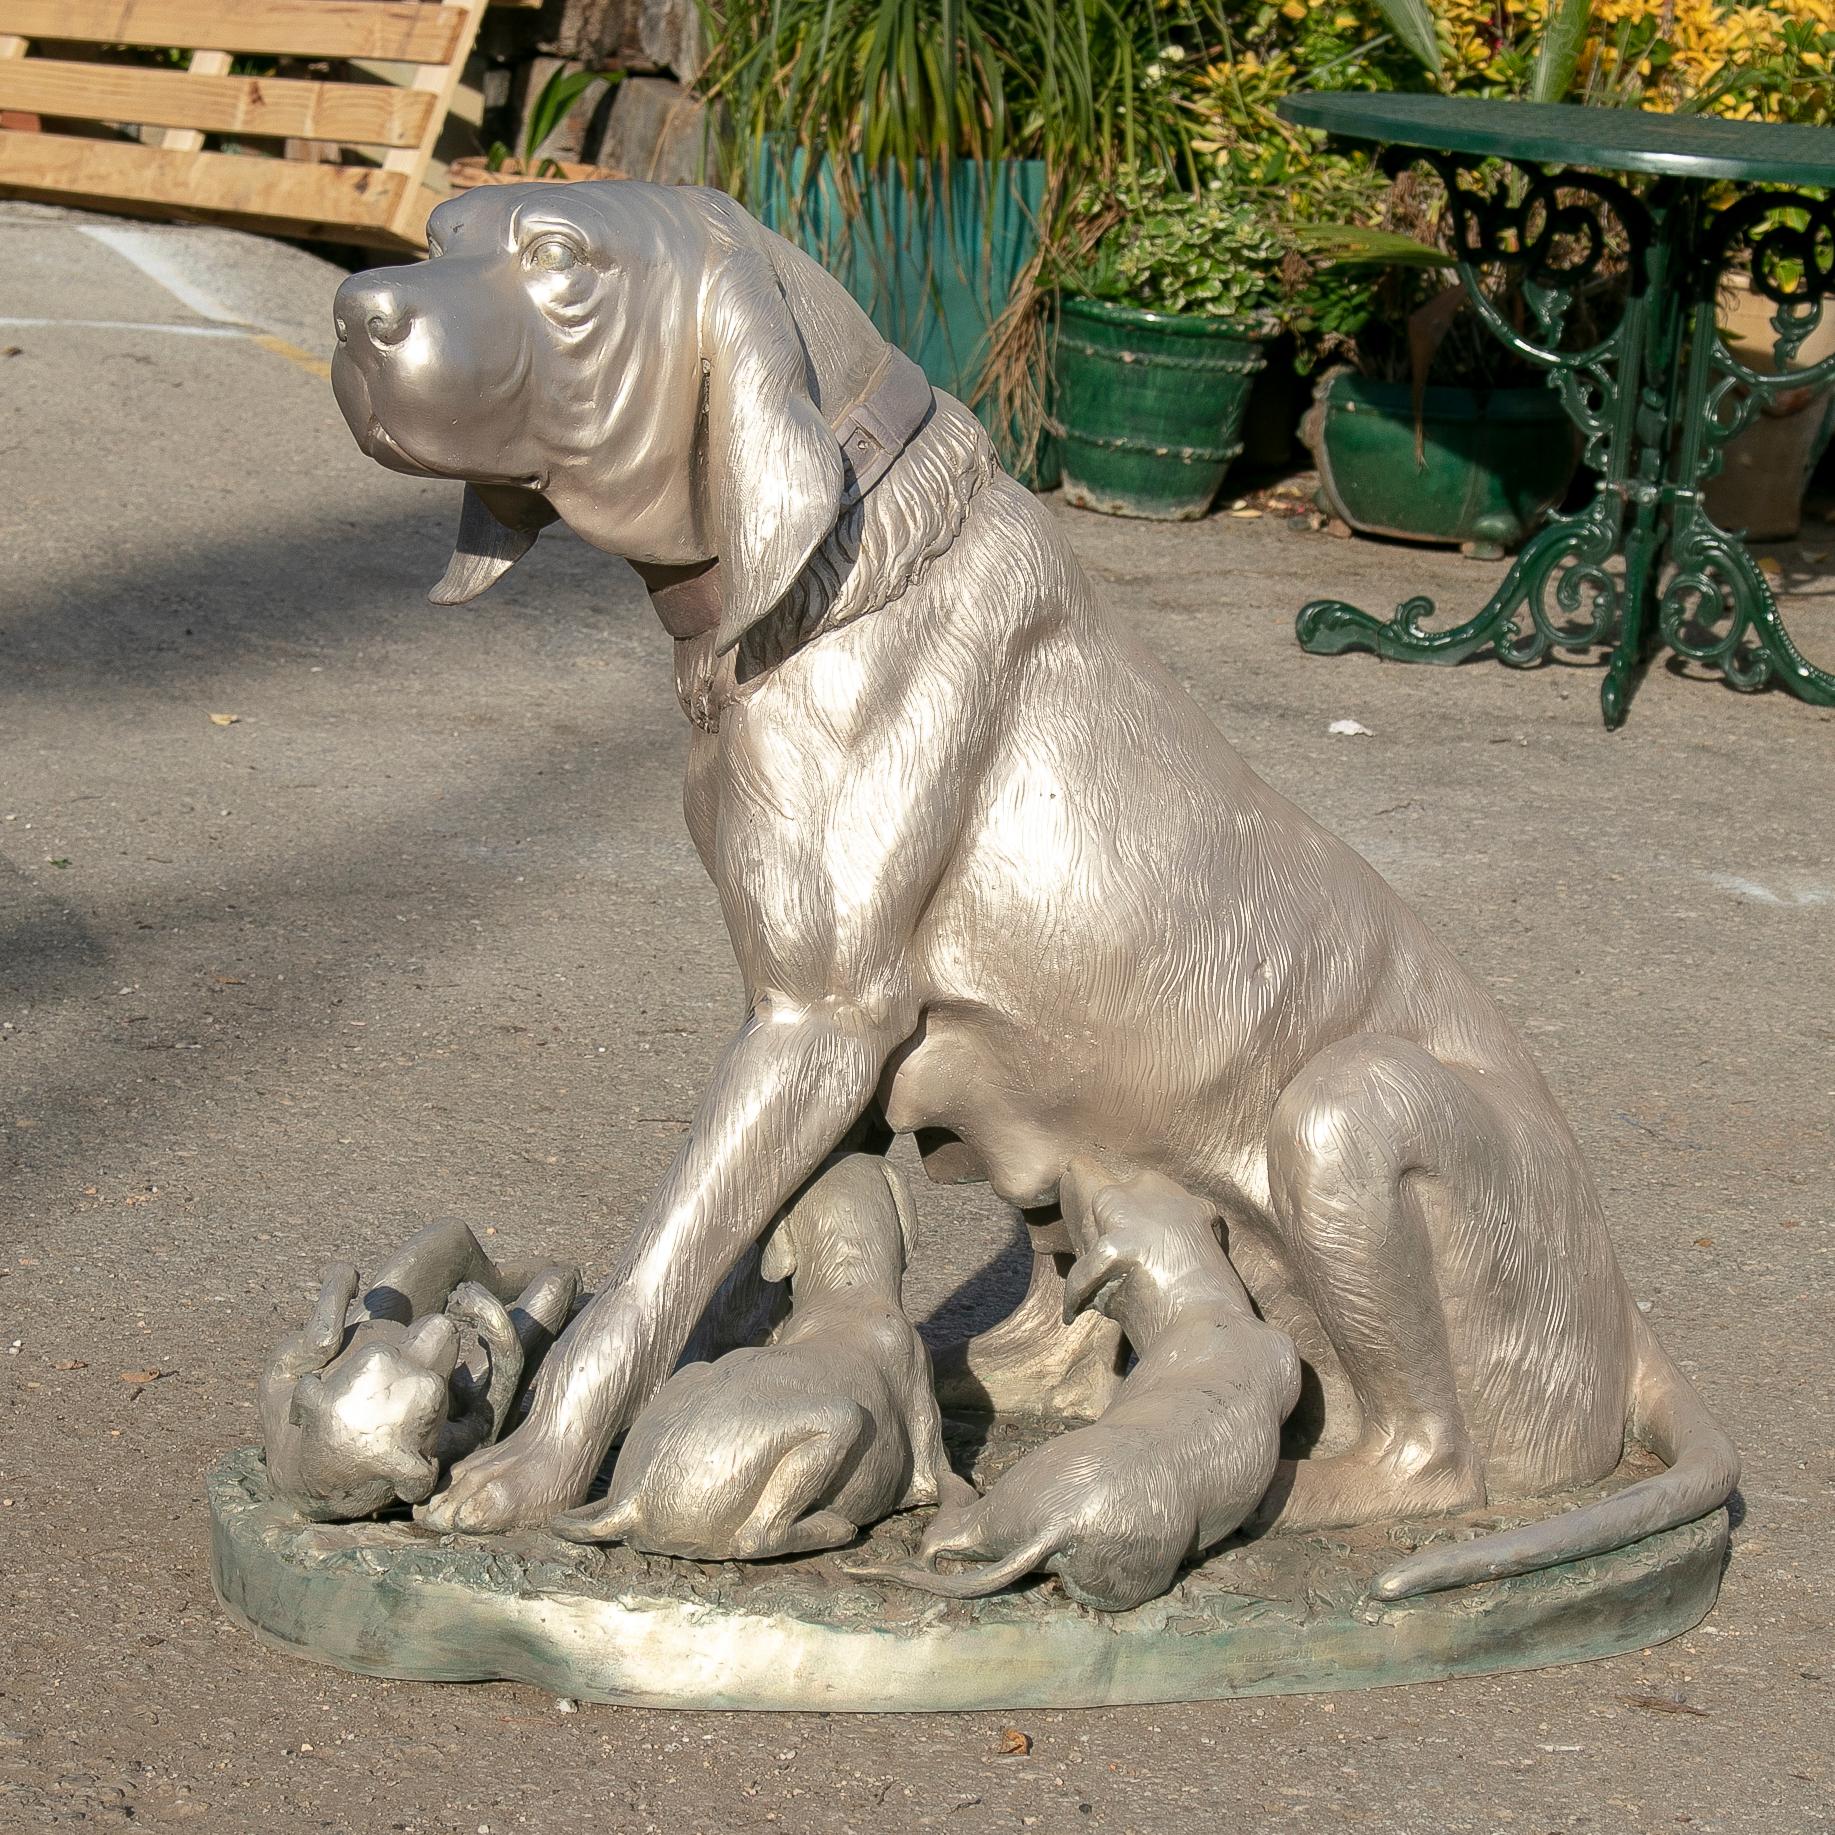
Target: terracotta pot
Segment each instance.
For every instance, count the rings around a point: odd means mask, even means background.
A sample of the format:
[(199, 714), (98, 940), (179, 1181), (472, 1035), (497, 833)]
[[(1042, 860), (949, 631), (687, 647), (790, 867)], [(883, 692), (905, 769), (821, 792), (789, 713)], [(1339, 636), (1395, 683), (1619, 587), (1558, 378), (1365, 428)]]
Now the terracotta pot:
[[(1704, 485), (1707, 511), (1715, 524), (1758, 541), (1793, 538), (1800, 528), (1804, 493), (1835, 416), (1835, 390), (1826, 385), (1820, 389), (1789, 389), (1763, 404), (1751, 424), (1724, 448), (1722, 471)], [(1731, 297), (1720, 313), (1722, 334), (1740, 360), (1758, 373), (1775, 374), (1773, 304), (1750, 290), (1744, 275), (1728, 276)], [(1811, 366), (1835, 352), (1835, 312), (1825, 311), (1822, 322), (1800, 348), (1792, 367)]]
[(627, 175), (617, 169), (578, 162), (542, 161), (543, 166), (555, 168), (539, 174), (525, 173), (517, 162), (509, 161), (500, 169), (493, 172), (484, 156), (470, 156), (452, 161), (449, 170), (449, 184), (456, 191), (482, 186), (534, 182), (569, 182), (622, 178)]

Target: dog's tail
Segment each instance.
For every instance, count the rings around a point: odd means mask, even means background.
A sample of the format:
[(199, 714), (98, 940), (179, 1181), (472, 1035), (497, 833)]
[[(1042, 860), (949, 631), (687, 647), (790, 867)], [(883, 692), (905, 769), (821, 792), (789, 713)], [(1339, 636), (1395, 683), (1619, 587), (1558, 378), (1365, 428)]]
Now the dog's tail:
[(558, 1515), (549, 1525), (552, 1532), (563, 1539), (581, 1543), (609, 1543), (623, 1541), (638, 1524), (639, 1513), (635, 1494), (614, 1505), (602, 1501), (578, 1507)]
[(1738, 1481), (1741, 1466), (1735, 1447), (1640, 1317), (1636, 1326), (1636, 1356), (1630, 1434), (1662, 1458), (1670, 1469), (1590, 1504), (1546, 1520), (1463, 1543), (1428, 1549), (1380, 1574), (1371, 1588), (1376, 1599), (1393, 1600), (1479, 1581), (1507, 1577), (1609, 1552), (1701, 1516), (1725, 1503)]
[(1047, 1531), (1023, 1548), (998, 1561), (971, 1566), (958, 1573), (944, 1573), (915, 1561), (877, 1566), (851, 1567), (847, 1570), (851, 1576), (887, 1580), (917, 1588), (945, 1598), (962, 1599), (986, 1596), (1013, 1584), (1040, 1569), (1059, 1550), (1054, 1532)]

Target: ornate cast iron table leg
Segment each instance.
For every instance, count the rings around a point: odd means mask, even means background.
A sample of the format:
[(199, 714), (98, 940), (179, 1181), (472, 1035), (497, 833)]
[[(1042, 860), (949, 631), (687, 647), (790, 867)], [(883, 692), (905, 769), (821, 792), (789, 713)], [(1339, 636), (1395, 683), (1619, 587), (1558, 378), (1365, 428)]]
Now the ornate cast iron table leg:
[[(1707, 515), (1699, 486), (1718, 472), (1728, 443), (1778, 395), (1835, 381), (1835, 355), (1804, 369), (1785, 369), (1820, 323), (1827, 301), (1835, 295), (1835, 200), (1815, 201), (1787, 191), (1750, 192), (1706, 221), (1697, 245), (1692, 277), (1686, 395), (1668, 490), (1670, 522), (1666, 556), (1674, 568), (1658, 602), (1659, 636), (1675, 653), (1718, 670), (1732, 688), (1753, 692), (1774, 680), (1807, 702), (1835, 706), (1835, 675), (1808, 663), (1791, 638), (1764, 577), (1736, 533), (1721, 530)], [(1774, 374), (1754, 371), (1719, 336), (1715, 310), (1716, 290), (1743, 245), (1749, 258), (1751, 288), (1773, 304)]]
[[(1835, 702), (1835, 680), (1810, 666), (1791, 643), (1764, 580), (1740, 542), (1707, 519), (1699, 485), (1719, 467), (1722, 448), (1770, 394), (1835, 378), (1835, 360), (1777, 377), (1756, 373), (1728, 352), (1717, 331), (1714, 296), (1720, 275), (1743, 239), (1753, 248), (1755, 287), (1777, 304), (1780, 366), (1818, 323), (1823, 296), (1835, 292), (1835, 208), (1782, 193), (1755, 193), (1705, 220), (1698, 186), (1660, 180), (1643, 201), (1613, 180), (1586, 174), (1544, 175), (1515, 168), (1522, 186), (1513, 202), (1504, 179), (1487, 192), (1467, 184), (1478, 163), (1455, 155), (1426, 154), (1449, 188), (1458, 272), (1477, 313), (1508, 348), (1545, 371), (1581, 432), (1585, 462), (1600, 474), (1600, 489), (1585, 510), (1555, 517), (1526, 545), (1485, 607), (1465, 622), (1437, 632), (1421, 628), (1433, 602), (1410, 598), (1385, 622), (1337, 599), (1309, 602), (1296, 621), (1302, 647), (1325, 655), (1363, 646), (1395, 660), (1458, 663), (1487, 645), (1508, 667), (1532, 667), (1552, 648), (1613, 647), (1600, 694), (1606, 725), (1622, 725), (1636, 679), (1658, 643), (1718, 668), (1734, 687), (1756, 689), (1774, 676), (1808, 700)], [(1586, 349), (1562, 349), (1563, 332), (1577, 294), (1597, 274), (1607, 248), (1606, 213), (1616, 217), (1629, 246), (1630, 287), (1618, 325)], [(1518, 264), (1533, 327), (1514, 326), (1482, 291), (1480, 267)], [(1775, 222), (1779, 207), (1788, 205), (1808, 227)]]

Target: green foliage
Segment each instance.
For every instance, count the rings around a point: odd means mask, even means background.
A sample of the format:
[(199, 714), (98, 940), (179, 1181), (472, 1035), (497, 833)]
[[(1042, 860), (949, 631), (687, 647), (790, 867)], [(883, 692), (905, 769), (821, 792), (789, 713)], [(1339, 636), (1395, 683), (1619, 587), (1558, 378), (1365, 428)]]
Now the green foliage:
[(1530, 99), (1539, 102), (1562, 101), (1571, 91), (1593, 23), (1593, 0), (1550, 0), (1548, 15), (1538, 38), (1529, 90)]
[(1413, 55), (1427, 72), (1437, 80), (1443, 77), (1443, 64), (1434, 16), (1425, 0), (1373, 0), (1395, 38)]
[(709, 61), (698, 88), (724, 103), (731, 131), (724, 149), (727, 180), (744, 193), (765, 160), (824, 156), (838, 174), (859, 160), (871, 171), (893, 170), (915, 185), (920, 167), (963, 159), (1037, 158), (1045, 161), (1059, 191), (1112, 178), (1127, 168), (1171, 169), (1188, 163), (1185, 119), (1153, 77), (1179, 15), (1177, 5), (1140, 5), (1137, 0), (768, 0), (755, 8), (733, 7), (710, 21)]
[(1280, 295), (1279, 271), (1287, 251), (1280, 235), (1256, 202), (1217, 190), (1189, 193), (1168, 189), (1162, 182), (1127, 192), (1117, 198), (1118, 218), (1098, 240), (1087, 263), (1065, 274), (1066, 285), (1094, 297), (1172, 313), (1201, 313), (1239, 321), (1268, 317)]
[[(544, 148), (560, 127), (581, 97), (597, 83), (614, 84), (622, 80), (622, 71), (567, 70), (563, 67), (553, 72), (528, 110), (517, 167), (526, 176), (537, 178), (561, 176), (562, 168), (556, 160), (544, 157)], [(490, 170), (500, 171), (511, 161), (510, 149), (501, 140), (490, 147), (487, 163)]]

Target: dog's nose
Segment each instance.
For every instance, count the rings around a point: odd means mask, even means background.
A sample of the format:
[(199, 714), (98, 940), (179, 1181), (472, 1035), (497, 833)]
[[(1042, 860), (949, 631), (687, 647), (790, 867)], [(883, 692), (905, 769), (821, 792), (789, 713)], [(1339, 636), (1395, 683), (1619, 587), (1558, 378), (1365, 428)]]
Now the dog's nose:
[(404, 342), (413, 324), (413, 314), (397, 287), (389, 281), (359, 274), (339, 287), (334, 304), (334, 324), (339, 344), (348, 344), (352, 336), (364, 336), (374, 347), (389, 348)]

